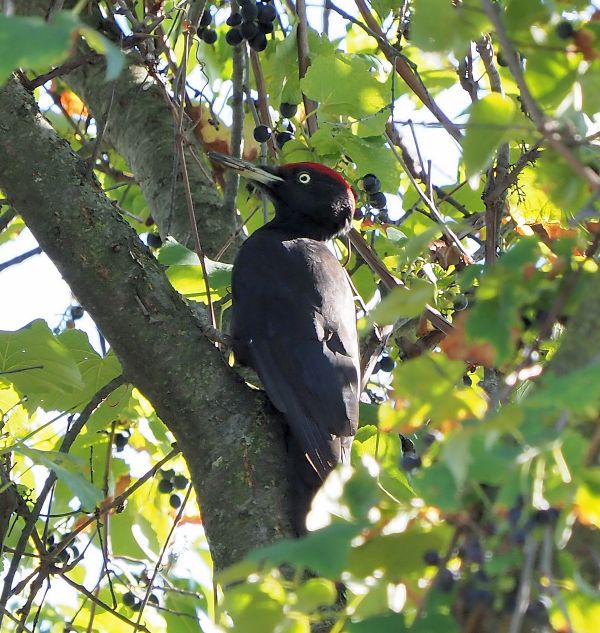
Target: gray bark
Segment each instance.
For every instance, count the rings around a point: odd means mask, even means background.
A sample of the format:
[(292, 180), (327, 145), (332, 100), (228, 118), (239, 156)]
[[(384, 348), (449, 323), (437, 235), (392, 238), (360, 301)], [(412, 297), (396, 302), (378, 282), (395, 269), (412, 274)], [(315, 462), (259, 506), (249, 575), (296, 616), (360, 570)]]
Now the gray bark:
[(33, 234), (105, 335), (122, 364), (125, 376), (149, 398), (158, 414), (174, 434), (186, 460), (202, 507), (202, 516), (216, 568), (221, 568), (243, 557), (248, 550), (291, 534), (285, 499), (287, 492), (281, 426), (262, 394), (248, 388), (223, 359), (220, 353), (203, 335), (190, 308), (171, 286), (158, 263), (128, 224), (123, 221), (80, 159), (40, 114), (33, 99), (18, 82), (11, 80), (0, 92), (0, 187), (23, 217)]
[[(105, 65), (103, 57), (99, 55), (62, 77), (87, 105), (101, 128), (106, 124), (103, 139), (113, 146), (124, 159), (138, 182), (151, 213), (163, 235), (169, 234), (190, 248), (194, 247), (177, 153), (177, 123), (165, 92), (151, 77), (138, 54), (131, 52), (126, 55), (127, 66), (116, 80), (109, 83), (105, 82)], [(226, 210), (213, 184), (191, 156), (190, 145), (196, 149), (195, 154), (204, 160), (202, 152), (189, 132), (185, 137), (186, 162), (200, 239), (205, 254), (213, 258), (236, 229), (234, 210)], [(49, 0), (22, 0), (15, 9), (17, 13), (23, 15), (45, 15)], [(90, 50), (85, 43), (79, 40), (74, 57), (88, 55)], [(234, 253), (233, 246), (222, 256), (222, 261), (231, 261)], [(69, 8), (75, 2), (66, 2), (64, 7)], [(207, 173), (211, 169), (206, 162)]]

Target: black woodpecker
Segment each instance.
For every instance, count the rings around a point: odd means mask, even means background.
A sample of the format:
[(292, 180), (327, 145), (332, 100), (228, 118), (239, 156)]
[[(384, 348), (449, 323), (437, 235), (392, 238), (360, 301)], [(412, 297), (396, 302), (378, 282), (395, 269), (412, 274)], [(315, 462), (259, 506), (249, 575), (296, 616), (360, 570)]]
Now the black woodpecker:
[(349, 230), (355, 207), (354, 193), (342, 176), (324, 165), (309, 162), (288, 164), (277, 167), (259, 166), (221, 154), (209, 153), (211, 160), (240, 174), (266, 193), (275, 207), (275, 217), (251, 235), (243, 244), (235, 261), (232, 282), (233, 312), (231, 333), (236, 361), (251, 367), (257, 372), (272, 403), (283, 415), (288, 426), (286, 435), (291, 493), (293, 527), (299, 535), (306, 532), (305, 519), (312, 500), (321, 483), (339, 462), (348, 463), (352, 441), (357, 429), (360, 388), (358, 343), (353, 293), (343, 268), (327, 246), (327, 242)]

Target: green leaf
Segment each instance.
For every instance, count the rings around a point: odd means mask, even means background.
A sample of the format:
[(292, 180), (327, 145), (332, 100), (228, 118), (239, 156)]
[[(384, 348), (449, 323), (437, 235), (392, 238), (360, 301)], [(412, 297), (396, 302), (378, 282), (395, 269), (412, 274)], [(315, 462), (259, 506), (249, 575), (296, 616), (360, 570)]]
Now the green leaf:
[(49, 24), (39, 17), (29, 17), (0, 15), (0, 85), (4, 83), (12, 71), (18, 67), (38, 69), (58, 64), (64, 60), (72, 46), (72, 34), (76, 31), (78, 24), (77, 16), (69, 12), (59, 12)]
[(169, 240), (160, 249), (158, 255), (158, 262), (166, 266), (181, 265), (190, 265), (199, 266), (200, 264), (199, 258), (195, 252), (176, 242)]
[(311, 533), (301, 539), (280, 541), (271, 546), (258, 549), (251, 553), (248, 558), (253, 561), (259, 561), (266, 560), (274, 564), (280, 564), (287, 563), (301, 566), (323, 576), (337, 578), (345, 568), (348, 558), (350, 547), (350, 542), (360, 531), (360, 526), (348, 524), (333, 524), (325, 528)]
[(384, 570), (388, 582), (399, 582), (405, 580), (407, 576), (414, 572), (421, 570), (424, 566), (423, 559), (424, 552), (429, 549), (442, 550), (448, 542), (449, 536), (448, 530), (443, 527), (425, 532), (416, 530), (386, 535), (370, 540), (351, 551), (348, 570), (357, 577), (364, 577), (370, 575), (376, 570)]
[(0, 332), (0, 372), (4, 373), (3, 380), (12, 382), (22, 395), (27, 397), (27, 408), (33, 411), (38, 405), (48, 410), (67, 408), (72, 401), (70, 397), (74, 392), (78, 393), (85, 385), (79, 368), (69, 349), (56, 337), (52, 334), (45, 321), (37, 320), (17, 332)]
[(80, 34), (84, 36), (91, 48), (104, 55), (106, 59), (106, 73), (105, 77), (106, 81), (110, 81), (116, 79), (123, 69), (125, 60), (124, 56), (118, 48), (109, 40), (94, 29), (84, 26), (80, 26), (79, 30)]
[(40, 71), (63, 62), (71, 51), (74, 41), (74, 33), (83, 33), (92, 48), (106, 55), (107, 69), (107, 80), (115, 78), (122, 69), (124, 60), (123, 56), (117, 47), (96, 31), (82, 24), (74, 13), (69, 11), (61, 11), (48, 23), (42, 17), (25, 16), (10, 16), (0, 15), (0, 85), (4, 84), (12, 71), (19, 67)]
[(93, 349), (85, 332), (75, 329), (65, 331), (58, 336), (58, 340), (68, 349), (72, 357), (76, 362), (83, 381), (82, 389), (73, 395), (73, 406), (87, 404), (96, 393), (104, 386), (123, 372), (119, 362), (114, 353), (110, 350), (103, 358)]
[(411, 318), (420, 315), (427, 304), (432, 301), (435, 289), (432, 284), (424, 280), (418, 279), (414, 279), (411, 284), (410, 288), (400, 286), (392, 290), (376, 307), (369, 315), (369, 322), (381, 325), (393, 323), (400, 318)]
[(18, 444), (11, 448), (16, 452), (26, 456), (35, 463), (42, 465), (54, 472), (58, 479), (69, 487), (75, 496), (77, 496), (84, 509), (91, 510), (102, 498), (102, 493), (81, 474), (85, 467), (84, 462), (64, 453), (53, 451), (44, 451), (28, 447), (22, 444)]
[(372, 63), (357, 55), (345, 55), (339, 53), (312, 57), (311, 64), (305, 76), (301, 81), (301, 88), (305, 94), (319, 103), (319, 110), (323, 109), (333, 113), (348, 115), (358, 118), (374, 114), (386, 107), (391, 97), (390, 86), (377, 80), (376, 76), (368, 71)]
[(424, 51), (454, 51), (458, 57), (464, 57), (471, 41), (478, 40), (482, 32), (486, 30), (489, 24), (478, 0), (465, 0), (455, 7), (450, 0), (417, 0), (414, 4), (414, 15), (411, 21), (410, 32), (411, 43), (413, 43)]
[(332, 581), (322, 578), (313, 578), (304, 583), (296, 592), (297, 600), (296, 608), (306, 613), (311, 613), (321, 606), (329, 606), (334, 604), (337, 598), (337, 591), (335, 585)]
[(513, 101), (509, 98), (496, 93), (490, 93), (474, 103), (470, 109), (470, 116), (466, 128), (466, 132), (463, 141), (463, 157), (467, 177), (470, 178), (480, 172), (489, 165), (495, 152), (500, 144), (508, 137), (508, 133), (515, 116), (516, 107)]
[(346, 629), (350, 633), (403, 633), (408, 630), (405, 625), (404, 616), (400, 614), (389, 614), (368, 618), (359, 622), (351, 622)]

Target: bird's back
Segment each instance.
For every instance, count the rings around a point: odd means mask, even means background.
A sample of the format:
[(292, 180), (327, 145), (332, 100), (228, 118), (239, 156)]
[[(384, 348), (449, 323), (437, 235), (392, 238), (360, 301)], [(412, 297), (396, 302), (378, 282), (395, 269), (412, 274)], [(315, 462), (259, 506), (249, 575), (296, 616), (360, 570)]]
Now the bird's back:
[(351, 289), (343, 269), (324, 242), (291, 236), (267, 225), (257, 231), (244, 243), (235, 262), (232, 285), (233, 299), (232, 335), (234, 340), (234, 353), (239, 361), (253, 367), (259, 376), (271, 401), (285, 416), (299, 455), (306, 455), (311, 469), (322, 479), (347, 455), (358, 422), (359, 364), (354, 302)]

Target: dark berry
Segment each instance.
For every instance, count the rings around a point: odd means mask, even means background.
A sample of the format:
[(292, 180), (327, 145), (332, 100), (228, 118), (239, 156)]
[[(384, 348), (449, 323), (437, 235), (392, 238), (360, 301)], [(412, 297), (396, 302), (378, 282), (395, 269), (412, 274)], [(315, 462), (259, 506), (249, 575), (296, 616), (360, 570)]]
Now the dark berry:
[(217, 32), (211, 29), (208, 29), (208, 28), (203, 31), (201, 35), (201, 39), (207, 43), (212, 45), (213, 44), (217, 41), (218, 37)]
[(253, 136), (256, 141), (260, 143), (267, 142), (271, 135), (271, 130), (265, 125), (259, 125), (255, 127), (253, 132)]
[(493, 594), (489, 590), (478, 587), (467, 587), (465, 593), (465, 601), (468, 606), (474, 607), (482, 605), (489, 606), (493, 603)]
[(293, 136), (290, 132), (284, 131), (285, 132), (281, 132), (277, 133), (276, 138), (276, 142), (278, 147), (281, 148), (285, 145), (284, 144), (291, 140), (292, 140)]
[(382, 209), (386, 207), (387, 202), (385, 194), (381, 192), (377, 192), (369, 195), (368, 198), (369, 204), (373, 207), (378, 209)]
[(508, 67), (508, 63), (505, 58), (501, 51), (499, 51), (496, 56), (497, 60), (497, 64), (502, 67)]
[(270, 23), (258, 22), (258, 28), (261, 33), (265, 34), (265, 35), (273, 32), (274, 28), (273, 23)]
[(256, 19), (258, 15), (258, 9), (255, 3), (244, 3), (241, 7), (241, 14), (244, 20), (248, 21), (252, 21)]
[(145, 225), (148, 227), (150, 227), (154, 225), (155, 223), (155, 221), (152, 215), (149, 215), (147, 219), (145, 221)]
[(164, 469), (160, 471), (162, 478), (166, 479), (171, 480), (175, 477), (175, 470), (173, 469)]
[(529, 530), (524, 528), (520, 528), (512, 533), (512, 539), (515, 543), (519, 545), (523, 545), (526, 541)]
[(230, 46), (234, 46), (238, 45), (243, 41), (243, 37), (240, 30), (235, 27), (227, 32), (225, 37), (226, 41)]
[(364, 207), (360, 207), (355, 209), (354, 215), (354, 219), (358, 220), (362, 220), (365, 216), (365, 211)]
[(282, 116), (289, 119), (295, 116), (298, 108), (296, 104), (284, 102), (280, 106), (280, 112)]
[(263, 4), (259, 4), (257, 8), (258, 8), (258, 21), (265, 23), (272, 23), (276, 19), (277, 15), (276, 9), (273, 5)]
[(259, 31), (253, 38), (249, 40), (249, 44), (251, 48), (257, 52), (260, 52), (266, 49), (267, 45), (267, 39), (265, 34)]
[(124, 605), (131, 607), (134, 605), (137, 599), (133, 593), (129, 591), (123, 595), (122, 600)]
[(84, 311), (83, 307), (78, 305), (73, 305), (75, 306), (71, 306), (70, 310), (71, 316), (73, 320), (81, 319), (84, 315)]
[(117, 452), (122, 451), (127, 444), (129, 439), (129, 436), (123, 433), (116, 433), (114, 437), (114, 442)]
[(259, 33), (257, 24), (252, 21), (246, 21), (241, 24), (240, 29), (242, 35), (245, 39), (249, 41), (253, 38)]
[(174, 487), (177, 489), (181, 490), (186, 488), (188, 484), (188, 478), (184, 475), (176, 475), (173, 480)]
[(546, 598), (540, 597), (529, 604), (526, 613), (534, 622), (541, 624), (547, 624), (549, 621), (548, 609), (549, 607), (549, 602)]
[(437, 566), (440, 561), (439, 553), (435, 550), (428, 550), (424, 552), (423, 559), (426, 565), (433, 566)]
[(174, 484), (171, 480), (167, 479), (162, 479), (159, 481), (158, 488), (159, 492), (163, 494), (171, 494), (174, 488)]
[(448, 592), (451, 590), (455, 580), (455, 576), (453, 572), (446, 568), (442, 568), (439, 572), (435, 580), (435, 585), (437, 589), (444, 592)]
[(461, 549), (460, 554), (462, 559), (468, 562), (476, 563), (480, 564), (484, 562), (484, 554), (479, 541), (477, 538), (472, 537), (467, 540), (465, 544)]
[(571, 23), (567, 21), (560, 21), (556, 26), (556, 33), (560, 39), (569, 39), (574, 35), (575, 31)]
[(440, 441), (443, 437), (442, 433), (436, 430), (426, 432), (423, 436), (423, 441), (424, 445), (428, 447), (437, 441)]
[(541, 525), (550, 525), (556, 522), (558, 518), (559, 514), (559, 510), (555, 508), (551, 508), (543, 510), (537, 510), (533, 515), (531, 519), (534, 524)]
[(365, 191), (369, 194), (374, 194), (380, 191), (381, 185), (380, 180), (373, 174), (368, 174), (363, 177), (363, 186)]
[(403, 453), (415, 453), (416, 451), (415, 445), (413, 441), (409, 438), (402, 434), (398, 434), (401, 442), (401, 446)]
[(180, 507), (182, 502), (180, 496), (177, 494), (172, 494), (169, 499), (169, 503), (172, 508), (176, 509)]
[(209, 9), (205, 9), (202, 15), (200, 20), (199, 25), (201, 28), (206, 27), (210, 25), (212, 21), (212, 16)]
[(162, 240), (159, 234), (157, 233), (149, 233), (147, 236), (147, 243), (149, 247), (154, 248), (160, 248), (162, 244)]
[(406, 471), (409, 472), (419, 468), (422, 464), (421, 457), (417, 453), (413, 452), (408, 452), (403, 455), (401, 459), (401, 468)]
[(229, 17), (227, 18), (226, 23), (227, 25), (232, 27), (240, 25), (242, 21), (242, 17), (240, 13), (231, 13)]
[(380, 361), (380, 370), (387, 373), (392, 372), (395, 366), (395, 362), (391, 356), (386, 355), (381, 357)]

